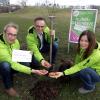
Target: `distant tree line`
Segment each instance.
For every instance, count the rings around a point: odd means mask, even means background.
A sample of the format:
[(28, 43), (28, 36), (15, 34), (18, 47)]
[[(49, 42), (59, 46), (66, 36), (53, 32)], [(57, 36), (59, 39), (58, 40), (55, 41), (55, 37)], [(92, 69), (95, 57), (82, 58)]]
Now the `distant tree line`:
[(18, 5), (11, 5), (9, 6), (0, 6), (0, 13), (4, 13), (13, 12), (19, 9), (20, 9), (22, 8)]

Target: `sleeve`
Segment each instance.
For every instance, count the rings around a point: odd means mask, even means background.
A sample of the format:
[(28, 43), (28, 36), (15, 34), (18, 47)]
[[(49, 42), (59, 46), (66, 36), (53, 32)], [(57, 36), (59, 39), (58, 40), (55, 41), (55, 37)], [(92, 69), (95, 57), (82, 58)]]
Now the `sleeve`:
[(65, 75), (68, 75), (73, 74), (87, 67), (90, 67), (96, 63), (100, 61), (100, 51), (98, 50), (96, 50), (96, 51), (92, 53), (89, 57), (82, 61), (76, 64), (69, 69), (68, 69), (64, 71)]
[(35, 40), (33, 35), (32, 34), (28, 34), (26, 40), (27, 38), (27, 41), (28, 49), (32, 51), (33, 52), (35, 57), (37, 60), (38, 61), (40, 62), (43, 58), (44, 59), (41, 53), (38, 48)]
[[(49, 39), (51, 38), (50, 34), (50, 30), (48, 26), (47, 25), (44, 29), (44, 33), (46, 33), (46, 38), (48, 43), (50, 43), (51, 40)], [(54, 41), (58, 42), (58, 38), (54, 36)], [(55, 32), (55, 34), (56, 34), (56, 33)]]
[(80, 63), (80, 57), (78, 53), (75, 58), (75, 63), (76, 65), (79, 61)]
[(48, 43), (50, 43), (50, 31), (49, 27), (46, 26), (44, 29), (44, 33), (47, 34), (45, 36)]
[(8, 49), (4, 46), (0, 46), (0, 61), (5, 61), (10, 63), (12, 68), (13, 69), (17, 71), (22, 72), (27, 74), (31, 74), (31, 69), (29, 67), (19, 64), (21, 63), (14, 62), (13, 63), (12, 58), (10, 54)]

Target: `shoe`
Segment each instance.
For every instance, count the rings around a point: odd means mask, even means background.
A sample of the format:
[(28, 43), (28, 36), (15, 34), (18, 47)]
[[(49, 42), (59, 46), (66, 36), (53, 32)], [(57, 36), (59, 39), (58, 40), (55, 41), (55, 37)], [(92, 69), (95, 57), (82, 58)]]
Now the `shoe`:
[(88, 93), (93, 92), (95, 88), (94, 88), (90, 90), (85, 89), (82, 87), (78, 89), (78, 92), (82, 94), (84, 94)]
[(5, 90), (8, 95), (10, 96), (19, 97), (19, 95), (14, 88), (9, 88), (11, 89), (7, 89)]

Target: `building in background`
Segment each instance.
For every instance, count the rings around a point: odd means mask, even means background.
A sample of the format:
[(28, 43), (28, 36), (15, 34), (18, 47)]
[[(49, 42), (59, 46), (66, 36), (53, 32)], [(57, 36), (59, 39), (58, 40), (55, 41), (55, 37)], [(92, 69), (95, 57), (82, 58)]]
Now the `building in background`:
[(8, 6), (10, 4), (10, 0), (0, 0), (0, 6)]
[(10, 4), (10, 0), (0, 0), (0, 13), (7, 13), (15, 11), (19, 9), (20, 9), (22, 8), (18, 5)]

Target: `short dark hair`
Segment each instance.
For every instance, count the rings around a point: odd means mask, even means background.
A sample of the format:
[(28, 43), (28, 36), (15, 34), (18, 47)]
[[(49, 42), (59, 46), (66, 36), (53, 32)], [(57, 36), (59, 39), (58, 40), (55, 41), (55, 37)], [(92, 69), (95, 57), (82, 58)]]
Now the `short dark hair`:
[(37, 17), (34, 19), (34, 23), (39, 20), (41, 20), (45, 21), (45, 18), (41, 17)]

